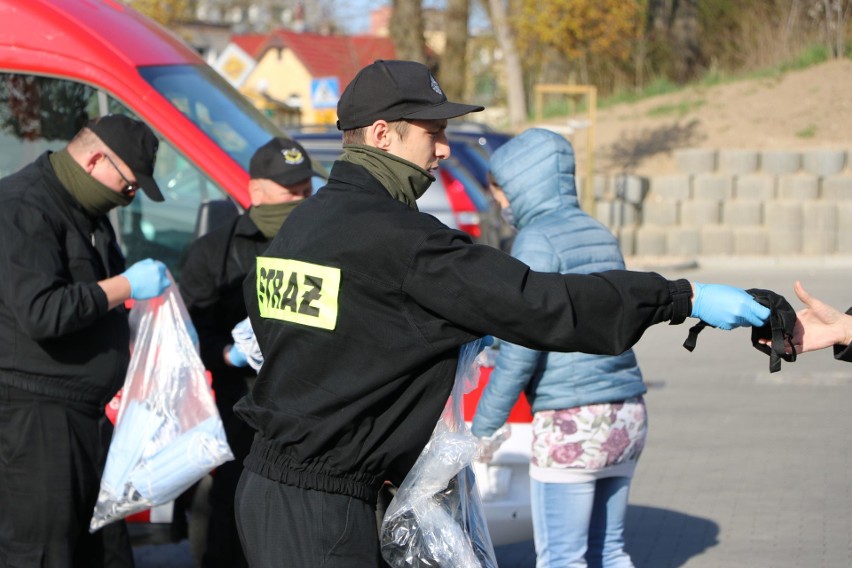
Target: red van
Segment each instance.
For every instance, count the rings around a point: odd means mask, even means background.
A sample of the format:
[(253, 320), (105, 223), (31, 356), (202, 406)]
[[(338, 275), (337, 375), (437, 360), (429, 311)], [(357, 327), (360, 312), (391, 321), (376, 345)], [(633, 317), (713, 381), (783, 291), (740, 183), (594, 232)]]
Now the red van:
[(0, 0), (0, 176), (9, 175), (35, 159), (46, 149), (60, 149), (89, 118), (110, 113), (124, 113), (144, 120), (162, 139), (154, 175), (167, 200), (157, 205), (141, 194), (131, 206), (115, 211), (113, 221), (129, 263), (149, 256), (164, 261), (179, 280), (179, 260), (194, 235), (202, 203), (229, 198), (241, 206), (247, 206), (248, 163), (253, 152), (270, 138), (283, 133), (213, 70), (194, 51), (167, 30), (116, 0)]

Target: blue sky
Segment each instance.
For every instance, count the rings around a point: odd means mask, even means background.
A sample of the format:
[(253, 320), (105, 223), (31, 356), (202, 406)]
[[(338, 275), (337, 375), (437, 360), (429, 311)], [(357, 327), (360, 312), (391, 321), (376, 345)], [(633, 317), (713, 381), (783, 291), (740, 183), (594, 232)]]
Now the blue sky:
[[(369, 15), (371, 10), (391, 4), (391, 0), (334, 0), (333, 2), (335, 19), (342, 25), (344, 25), (349, 33), (362, 33), (367, 31), (369, 26)], [(445, 4), (444, 0), (423, 0), (424, 7), (441, 7)], [(476, 9), (473, 16), (480, 20), (485, 16), (479, 15), (480, 10)], [(473, 6), (477, 2), (472, 2)]]
[(337, 22), (347, 28), (350, 33), (361, 33), (366, 32), (369, 26), (369, 15), (371, 10), (390, 4), (389, 0), (338, 0), (333, 2), (334, 8), (334, 17)]

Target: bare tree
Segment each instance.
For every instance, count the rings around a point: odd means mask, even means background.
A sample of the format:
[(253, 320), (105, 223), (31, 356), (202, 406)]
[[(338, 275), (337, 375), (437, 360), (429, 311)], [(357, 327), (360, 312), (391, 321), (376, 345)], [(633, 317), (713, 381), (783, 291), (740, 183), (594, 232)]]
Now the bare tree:
[(446, 41), (444, 53), (441, 59), (439, 80), (446, 95), (449, 99), (459, 100), (463, 98), (465, 89), (465, 81), (467, 74), (467, 53), (468, 27), (470, 4), (469, 0), (448, 0), (445, 13), (445, 25)]
[(848, 0), (823, 0), (823, 9), (825, 13), (825, 28), (826, 42), (829, 52), (833, 58), (841, 58), (844, 56), (846, 23), (852, 10), (852, 3)]
[(426, 63), (426, 46), (424, 36), (424, 26), (421, 0), (393, 0), (390, 24), (390, 35), (396, 51), (397, 59), (410, 60)]
[(671, 33), (675, 57), (675, 68), (678, 81), (685, 82), (694, 78), (703, 64), (703, 55), (701, 51), (699, 39), (698, 10), (698, 0), (683, 0), (675, 3), (675, 9), (672, 22)]
[(677, 81), (683, 83), (693, 78), (700, 70), (704, 64), (704, 55), (700, 47), (698, 17), (698, 0), (650, 0), (648, 4), (648, 24), (651, 34), (661, 36), (669, 46), (674, 77)]
[(527, 107), (523, 79), (523, 72), (520, 58), (512, 30), (508, 21), (506, 0), (488, 0), (489, 13), (498, 44), (502, 52), (507, 88), (507, 101), (511, 126), (517, 130), (526, 120)]

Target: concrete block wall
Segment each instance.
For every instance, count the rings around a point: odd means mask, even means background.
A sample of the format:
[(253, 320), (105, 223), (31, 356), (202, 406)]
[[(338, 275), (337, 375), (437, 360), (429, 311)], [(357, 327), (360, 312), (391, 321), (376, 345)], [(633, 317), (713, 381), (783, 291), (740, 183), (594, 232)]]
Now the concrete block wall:
[(595, 216), (616, 233), (625, 255), (653, 256), (748, 255), (813, 255), (852, 254), (852, 150), (824, 149), (801, 150), (684, 149), (675, 152), (676, 173), (645, 178), (624, 174), (606, 177), (596, 175), (593, 186), (596, 200)]

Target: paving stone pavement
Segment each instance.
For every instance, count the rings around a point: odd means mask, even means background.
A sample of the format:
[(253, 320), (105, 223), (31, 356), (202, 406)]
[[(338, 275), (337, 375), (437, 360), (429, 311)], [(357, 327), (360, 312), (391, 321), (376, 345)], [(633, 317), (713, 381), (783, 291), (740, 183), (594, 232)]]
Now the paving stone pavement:
[[(751, 347), (749, 330), (724, 331), (705, 329), (693, 354), (681, 347), (689, 326), (658, 325), (648, 330), (635, 349), (650, 391), (646, 395), (651, 431), (633, 484), (626, 530), (627, 547), (637, 568), (852, 568), (852, 364), (834, 361), (829, 350), (805, 355), (795, 363), (783, 363), (781, 373), (768, 373), (768, 357)], [(852, 304), (852, 263), (846, 259), (783, 259), (701, 261), (679, 265), (644, 265), (669, 277), (775, 290), (786, 295), (796, 309), (802, 307), (791, 290), (794, 279), (801, 279), (812, 294), (844, 310)], [(173, 560), (160, 560), (156, 547), (137, 548), (137, 568), (191, 568), (186, 541), (171, 550)], [(497, 548), (499, 568), (534, 568), (535, 554), (531, 541)]]

